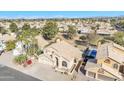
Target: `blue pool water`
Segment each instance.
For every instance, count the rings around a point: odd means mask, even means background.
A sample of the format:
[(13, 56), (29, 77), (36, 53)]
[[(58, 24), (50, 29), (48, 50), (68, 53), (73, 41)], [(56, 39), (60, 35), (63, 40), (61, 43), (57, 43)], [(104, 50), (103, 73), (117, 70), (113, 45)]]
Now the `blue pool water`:
[(96, 58), (97, 51), (96, 50), (92, 50), (91, 54), (90, 55), (95, 58)]
[(97, 51), (95, 50), (88, 50), (86, 53), (86, 57), (91, 58), (96, 58)]

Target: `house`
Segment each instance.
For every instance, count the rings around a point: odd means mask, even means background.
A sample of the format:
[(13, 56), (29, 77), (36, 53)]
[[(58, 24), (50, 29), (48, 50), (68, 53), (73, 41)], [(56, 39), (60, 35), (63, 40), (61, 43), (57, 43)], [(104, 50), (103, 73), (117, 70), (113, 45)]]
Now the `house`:
[(76, 48), (64, 41), (57, 39), (56, 42), (50, 45), (43, 50), (44, 52), (44, 54), (39, 56), (39, 62), (42, 63), (50, 65), (55, 68), (56, 71), (58, 71), (69, 74), (73, 74), (74, 71), (77, 65), (78, 64), (81, 57), (81, 52), (80, 50)]
[(112, 36), (115, 32), (116, 34), (117, 30), (113, 30), (105, 29), (99, 29), (98, 31), (97, 29), (97, 34), (104, 36)]
[(87, 29), (82, 29), (77, 31), (79, 32), (77, 33), (82, 34), (87, 34), (91, 32)]
[(113, 80), (111, 81), (118, 80), (124, 80), (124, 47), (121, 46), (117, 44), (113, 43), (105, 43), (107, 44), (100, 45), (97, 50), (97, 54), (96, 59), (97, 59), (97, 63), (89, 62), (88, 61), (85, 67), (86, 72), (86, 76), (94, 78), (98, 80), (106, 80), (108, 81)]
[(16, 40), (16, 35), (14, 34), (8, 35), (10, 34), (3, 34), (5, 35), (0, 34), (0, 40), (4, 40), (6, 42), (10, 40)]
[(118, 31), (113, 28), (115, 27), (112, 27), (110, 23), (106, 22), (95, 22), (95, 24), (99, 24), (99, 29), (97, 30), (97, 34), (104, 36), (110, 36), (114, 34), (114, 33)]

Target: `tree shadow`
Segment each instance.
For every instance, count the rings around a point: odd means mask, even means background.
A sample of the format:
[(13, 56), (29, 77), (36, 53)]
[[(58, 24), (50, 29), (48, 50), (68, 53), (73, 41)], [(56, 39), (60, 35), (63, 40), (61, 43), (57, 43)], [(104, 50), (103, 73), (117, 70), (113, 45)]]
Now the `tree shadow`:
[(88, 44), (87, 41), (75, 40), (75, 44), (80, 45), (86, 46)]
[(86, 70), (83, 68), (86, 67), (82, 65), (80, 68), (80, 72), (85, 75), (86, 74)]
[(66, 34), (62, 34), (62, 36), (66, 39), (68, 39), (68, 35)]

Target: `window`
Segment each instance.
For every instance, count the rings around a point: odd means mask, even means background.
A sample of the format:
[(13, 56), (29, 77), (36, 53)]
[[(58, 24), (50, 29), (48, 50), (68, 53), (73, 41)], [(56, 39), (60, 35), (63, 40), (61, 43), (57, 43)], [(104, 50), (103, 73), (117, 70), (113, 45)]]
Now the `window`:
[(102, 68), (98, 70), (98, 72), (104, 74), (104, 70)]
[(115, 79), (116, 78), (112, 78), (104, 75), (98, 74), (98, 79), (106, 81), (114, 81)]
[(113, 68), (116, 69), (118, 69), (118, 64), (113, 64)]
[(59, 65), (59, 61), (58, 57), (55, 57), (56, 63), (57, 68)]
[(75, 57), (74, 62), (75, 64), (77, 61)]
[(53, 58), (52, 54), (51, 53), (50, 57)]
[(63, 61), (62, 60), (62, 65), (63, 67), (67, 67), (67, 62)]
[(119, 73), (120, 71), (123, 75), (124, 73), (124, 65), (121, 65), (119, 69)]
[(88, 76), (95, 78), (96, 77), (96, 73), (88, 71)]

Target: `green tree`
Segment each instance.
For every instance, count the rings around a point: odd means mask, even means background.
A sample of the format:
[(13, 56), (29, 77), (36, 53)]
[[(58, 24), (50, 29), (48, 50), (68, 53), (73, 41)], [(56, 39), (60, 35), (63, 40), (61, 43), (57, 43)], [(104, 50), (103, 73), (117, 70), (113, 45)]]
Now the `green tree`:
[(57, 34), (58, 32), (58, 28), (56, 23), (52, 21), (47, 21), (49, 22), (46, 22), (45, 26), (43, 28), (43, 32), (42, 33), (44, 38), (46, 39), (50, 39), (54, 38)]
[(35, 27), (33, 27), (30, 31), (30, 32), (32, 36), (33, 37), (34, 37), (40, 34), (40, 29), (38, 29)]
[(6, 31), (3, 27), (0, 27), (0, 32), (2, 35), (7, 33), (7, 29)]
[(26, 53), (31, 56), (35, 55), (35, 53), (36, 55), (39, 48), (38, 47), (38, 43), (36, 39), (32, 38), (31, 42), (29, 43), (29, 47), (27, 49)]
[(91, 33), (87, 35), (87, 39), (89, 43), (89, 44), (94, 45), (96, 46), (99, 41), (103, 39), (103, 38), (98, 35), (94, 33)]
[(91, 26), (91, 29), (95, 32), (93, 33), (97, 34), (97, 30), (99, 30), (100, 25), (98, 24), (95, 26)]
[(26, 30), (22, 31), (19, 35), (18, 33), (17, 40), (25, 42), (25, 44), (28, 44), (31, 40), (31, 35), (30, 30)]
[(34, 37), (38, 34), (34, 32), (36, 31), (33, 31), (33, 34), (31, 30), (24, 30), (26, 31), (22, 31), (17, 37), (17, 40), (24, 42), (26, 46), (28, 46), (26, 50), (26, 53), (31, 56), (35, 54), (36, 54), (36, 52), (38, 48), (38, 43), (36, 39)]
[(6, 50), (9, 51), (15, 48), (15, 41), (10, 41), (12, 40), (6, 42)]
[(88, 38), (86, 36), (80, 36), (80, 38), (78, 39), (85, 40)]
[(94, 30), (97, 28), (95, 26), (91, 26), (91, 29)]
[(22, 30), (30, 30), (31, 29), (30, 25), (25, 23), (22, 28)]
[(67, 34), (69, 39), (73, 39), (73, 38), (76, 34), (76, 27), (74, 26), (70, 26), (72, 25), (68, 26), (68, 30)]
[(98, 23), (96, 26), (96, 30), (98, 30), (100, 26)]
[(124, 46), (124, 32), (116, 32), (114, 35), (114, 42), (120, 45)]
[(16, 24), (15, 23), (11, 23), (9, 27), (11, 32), (17, 32), (18, 30), (18, 28)]
[(116, 22), (116, 19), (111, 19), (110, 22), (111, 25), (114, 26)]

